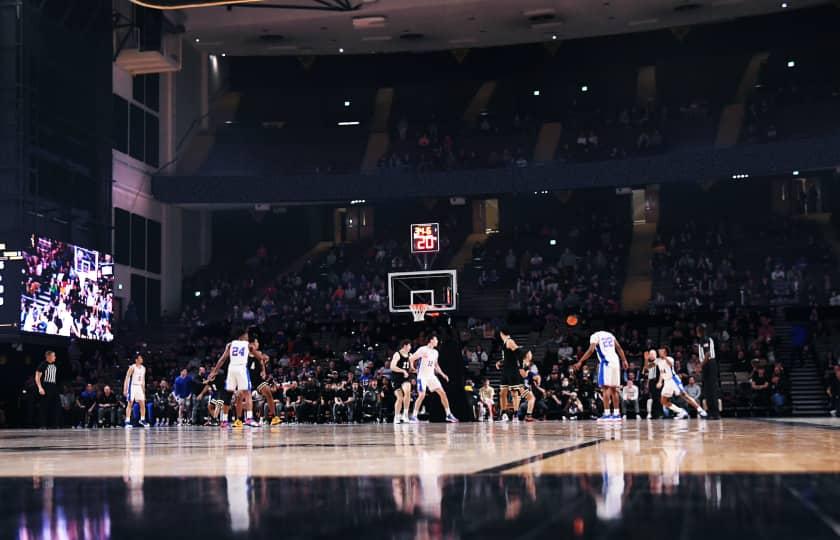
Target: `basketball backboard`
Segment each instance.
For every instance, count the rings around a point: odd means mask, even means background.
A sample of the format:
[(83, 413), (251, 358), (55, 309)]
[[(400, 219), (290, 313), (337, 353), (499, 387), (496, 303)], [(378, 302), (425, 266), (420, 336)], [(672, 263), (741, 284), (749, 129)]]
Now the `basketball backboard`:
[(429, 311), (451, 311), (457, 309), (457, 274), (455, 270), (438, 270), (434, 271), (421, 271), (388, 273), (388, 282), (389, 308), (392, 313), (411, 313), (411, 304), (429, 304)]

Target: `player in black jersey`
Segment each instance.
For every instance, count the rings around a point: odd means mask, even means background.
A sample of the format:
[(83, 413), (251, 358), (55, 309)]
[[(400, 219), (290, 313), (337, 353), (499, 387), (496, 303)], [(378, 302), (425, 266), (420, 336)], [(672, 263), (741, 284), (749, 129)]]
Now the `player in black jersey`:
[(226, 374), (220, 372), (213, 378), (204, 381), (205, 386), (201, 393), (209, 392), (211, 397), (208, 403), (208, 411), (210, 415), (210, 425), (217, 424), (224, 428), (228, 427), (228, 421), (231, 398), (231, 393), (226, 390), (225, 385)]
[(498, 332), (503, 343), (501, 360), (496, 363), (496, 367), (502, 371), (500, 386), (500, 409), (503, 413), (502, 420), (515, 418), (515, 411), (519, 411), (519, 405), (525, 390), (523, 379), (520, 371), (525, 353), (513, 339), (507, 330), (503, 329)]
[(253, 339), (255, 346), (248, 360), (248, 366), (252, 387), (260, 394), (264, 397), (268, 406), (268, 418), (270, 418), (270, 425), (275, 426), (281, 423), (280, 419), (276, 414), (275, 403), (270, 381), (267, 375), (267, 365), (270, 358), (262, 352), (258, 350), (259, 345), (258, 338)]
[(409, 423), (408, 415), (411, 402), (411, 386), (410, 377), (411, 363), (409, 360), (411, 345), (410, 340), (403, 340), (400, 344), (400, 348), (393, 356), (391, 360), (390, 367), (392, 374), (392, 382), (396, 399), (394, 410), (394, 423)]
[[(517, 389), (520, 399), (525, 399), (527, 403), (525, 422), (534, 422), (533, 413), (536, 403), (536, 397), (530, 388), (534, 384), (533, 377), (533, 372), (531, 368), (533, 361), (533, 352), (528, 349), (520, 348), (516, 350), (517, 355), (518, 369), (522, 383), (520, 387)], [(517, 407), (516, 411), (517, 415), (519, 411)]]

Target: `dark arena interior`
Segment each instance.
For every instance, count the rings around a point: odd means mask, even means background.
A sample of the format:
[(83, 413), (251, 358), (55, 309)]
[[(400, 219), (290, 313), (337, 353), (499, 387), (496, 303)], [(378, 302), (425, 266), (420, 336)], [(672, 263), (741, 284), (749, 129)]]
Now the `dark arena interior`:
[(840, 2), (805, 0), (0, 0), (0, 538), (24, 540), (235, 538), (450, 539), (827, 539), (840, 537), (840, 82)]

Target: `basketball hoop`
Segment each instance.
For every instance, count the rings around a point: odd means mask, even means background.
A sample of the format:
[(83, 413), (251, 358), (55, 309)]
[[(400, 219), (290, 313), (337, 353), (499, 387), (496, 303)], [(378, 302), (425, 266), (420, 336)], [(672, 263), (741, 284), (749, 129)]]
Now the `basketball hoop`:
[(420, 322), (424, 320), (427, 311), (430, 305), (427, 304), (420, 303), (418, 304), (411, 304), (410, 309), (413, 316), (414, 322)]

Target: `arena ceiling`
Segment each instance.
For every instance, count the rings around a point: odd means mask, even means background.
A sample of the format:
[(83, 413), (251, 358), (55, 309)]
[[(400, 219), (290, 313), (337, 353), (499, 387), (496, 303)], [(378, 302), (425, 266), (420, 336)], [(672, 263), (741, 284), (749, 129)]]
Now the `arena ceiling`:
[(240, 0), (229, 5), (217, 5), (225, 0), (131, 0), (145, 5), (178, 10), (178, 17), (186, 28), (186, 36), (208, 53), (236, 55), (363, 54), (382, 52), (438, 50), (564, 40), (700, 24), (798, 9), (827, 3), (820, 0), (635, 0)]

